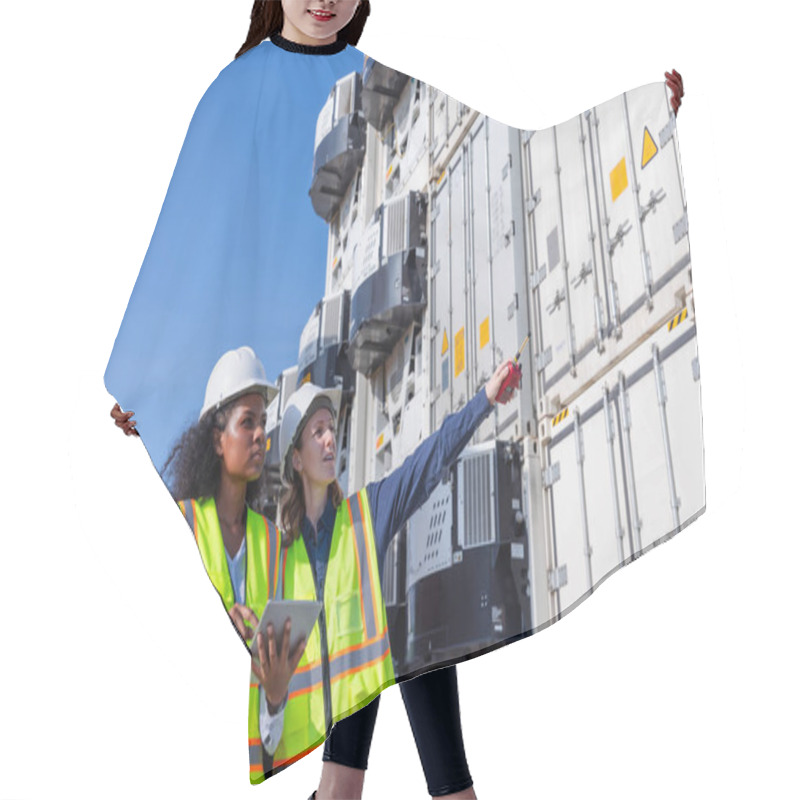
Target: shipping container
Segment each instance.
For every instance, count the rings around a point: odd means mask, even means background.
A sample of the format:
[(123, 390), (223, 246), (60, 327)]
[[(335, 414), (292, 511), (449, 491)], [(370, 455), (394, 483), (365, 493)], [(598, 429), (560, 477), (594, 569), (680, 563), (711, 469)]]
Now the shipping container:
[[(433, 493), (393, 540), (383, 567), (383, 587), (398, 675), (518, 639), (559, 619), (615, 570), (675, 534), (705, 510), (705, 498), (699, 370), (686, 211), (675, 124), (664, 85), (640, 87), (544, 131), (524, 131), (499, 123), (415, 79), (368, 59), (362, 75), (354, 73), (336, 83), (318, 119), (311, 198), (330, 226), (325, 296), (310, 313), (298, 350), (298, 366), (280, 376), (278, 396), (267, 411), (274, 431), (289, 393), (303, 380), (344, 388), (339, 418), (339, 480), (347, 494), (387, 475), (482, 388), (498, 366), (519, 354), (523, 382), (510, 403), (495, 406)], [(331, 159), (338, 159), (336, 181), (331, 182)]]
[(535, 322), (535, 366), (539, 378), (541, 403), (566, 404), (613, 363), (653, 332), (663, 319), (679, 308), (692, 288), (685, 205), (671, 113), (666, 92), (648, 85), (615, 98), (553, 128), (524, 136), (526, 226), (530, 241), (531, 315)]
[(669, 320), (635, 350), (556, 415), (543, 418), (539, 424), (544, 494), (530, 499), (545, 503), (545, 529), (533, 534), (548, 539), (547, 558), (535, 563), (537, 581), (547, 582), (551, 602), (545, 617), (557, 617), (570, 610), (616, 569), (676, 533), (701, 513), (705, 505), (699, 371), (693, 311), (687, 307)]

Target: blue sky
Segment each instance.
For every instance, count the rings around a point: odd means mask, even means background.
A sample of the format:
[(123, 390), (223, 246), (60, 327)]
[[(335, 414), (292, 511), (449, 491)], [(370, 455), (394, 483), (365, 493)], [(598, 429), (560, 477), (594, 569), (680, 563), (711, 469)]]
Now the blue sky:
[[(124, 408), (135, 410), (142, 438), (156, 467), (160, 470), (172, 445), (199, 413), (211, 368), (226, 350), (248, 344), (258, 353), (270, 380), (297, 361), (300, 334), (316, 304), (324, 294), (328, 226), (313, 210), (307, 190), (311, 187), (316, 119), (336, 79), (362, 67), (363, 55), (352, 47), (334, 56), (311, 56), (283, 51), (267, 42), (260, 48), (270, 48), (264, 73), (264, 55), (222, 73), (196, 110), (143, 266), (129, 304), (105, 376), (107, 388)], [(252, 97), (262, 97), (254, 117)]]

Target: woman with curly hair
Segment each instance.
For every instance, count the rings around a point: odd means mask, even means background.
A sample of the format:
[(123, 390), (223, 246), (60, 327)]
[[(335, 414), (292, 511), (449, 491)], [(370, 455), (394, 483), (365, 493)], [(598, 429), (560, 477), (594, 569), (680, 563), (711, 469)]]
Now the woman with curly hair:
[[(213, 369), (206, 388), (205, 399), (198, 421), (185, 431), (168, 456), (163, 475), (193, 531), (205, 568), (242, 640), (249, 644), (268, 599), (274, 596), (281, 535), (273, 522), (257, 512), (265, 493), (266, 403), (270, 387), (262, 364), (249, 346), (225, 352)], [(291, 653), (287, 647), (259, 671), (259, 681), (251, 676), (248, 729), (252, 772), (271, 768), (271, 756), (280, 737), (281, 717), (267, 717), (273, 695), (278, 699), (297, 665), (304, 648), (302, 639)]]

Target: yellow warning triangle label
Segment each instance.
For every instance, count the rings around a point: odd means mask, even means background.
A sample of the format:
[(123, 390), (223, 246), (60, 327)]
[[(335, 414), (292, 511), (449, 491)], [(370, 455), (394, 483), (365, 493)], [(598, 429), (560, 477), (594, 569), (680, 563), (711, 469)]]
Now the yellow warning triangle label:
[(645, 127), (643, 141), (642, 160), (641, 165), (643, 169), (658, 152), (658, 148), (652, 136), (647, 127)]
[(441, 355), (443, 355), (448, 351), (449, 345), (446, 330), (445, 328), (444, 333), (443, 339), (442, 350)]

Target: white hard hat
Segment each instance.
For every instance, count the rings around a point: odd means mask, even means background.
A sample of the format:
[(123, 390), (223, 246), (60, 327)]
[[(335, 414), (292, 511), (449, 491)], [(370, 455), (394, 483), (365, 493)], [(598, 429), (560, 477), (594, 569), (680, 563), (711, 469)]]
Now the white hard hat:
[(337, 388), (325, 389), (310, 383), (305, 383), (291, 395), (281, 418), (280, 433), (279, 437), (281, 457), (281, 477), (286, 486), (290, 486), (294, 471), (292, 464), (291, 452), (308, 419), (320, 408), (328, 408), (336, 421), (341, 397), (341, 390)]
[(220, 408), (224, 403), (252, 392), (262, 393), (267, 403), (275, 390), (267, 381), (263, 365), (251, 347), (245, 346), (228, 351), (218, 360), (212, 371), (207, 384), (204, 403), (198, 419), (202, 419), (207, 412)]

